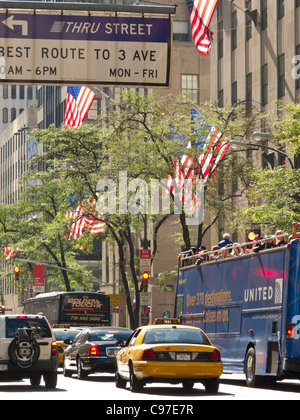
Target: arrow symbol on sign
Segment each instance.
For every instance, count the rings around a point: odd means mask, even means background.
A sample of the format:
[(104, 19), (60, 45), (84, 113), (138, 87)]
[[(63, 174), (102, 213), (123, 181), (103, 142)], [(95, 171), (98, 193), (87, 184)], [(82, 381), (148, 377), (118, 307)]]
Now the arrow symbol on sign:
[(9, 28), (13, 30), (15, 26), (22, 26), (22, 34), (23, 36), (27, 36), (28, 34), (28, 22), (25, 20), (14, 20), (14, 15), (11, 16), (2, 22), (5, 25)]

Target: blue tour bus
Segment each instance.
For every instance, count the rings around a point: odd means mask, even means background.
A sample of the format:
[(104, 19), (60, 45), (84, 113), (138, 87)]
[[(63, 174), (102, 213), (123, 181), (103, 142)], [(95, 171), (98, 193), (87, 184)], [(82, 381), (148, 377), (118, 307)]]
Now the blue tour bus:
[(245, 373), (247, 385), (253, 387), (259, 384), (287, 378), (300, 379), (300, 241), (294, 239), (289, 245), (212, 262), (183, 267), (180, 258), (179, 263), (175, 308), (175, 317), (182, 315), (183, 324), (198, 326), (205, 331), (212, 341), (220, 350), (225, 372)]

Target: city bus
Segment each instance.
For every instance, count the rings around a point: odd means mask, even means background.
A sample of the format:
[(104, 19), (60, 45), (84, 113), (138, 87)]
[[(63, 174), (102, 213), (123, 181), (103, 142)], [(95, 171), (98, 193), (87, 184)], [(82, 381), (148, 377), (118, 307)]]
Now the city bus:
[(181, 316), (183, 324), (198, 326), (206, 332), (213, 344), (219, 348), (224, 366), (224, 373), (240, 373), (245, 374), (247, 385), (251, 387), (267, 384), (287, 378), (300, 379), (300, 242), (296, 239), (291, 241), (288, 245), (223, 259), (217, 261), (183, 266), (183, 257), (179, 257), (179, 263), (175, 307), (175, 317)]
[(43, 313), (47, 318), (51, 324), (68, 324), (71, 326), (91, 326), (110, 325), (110, 296), (100, 292), (88, 292), (77, 291), (73, 292), (56, 292), (42, 293), (33, 298), (28, 299), (24, 305), (24, 314), (32, 314)]

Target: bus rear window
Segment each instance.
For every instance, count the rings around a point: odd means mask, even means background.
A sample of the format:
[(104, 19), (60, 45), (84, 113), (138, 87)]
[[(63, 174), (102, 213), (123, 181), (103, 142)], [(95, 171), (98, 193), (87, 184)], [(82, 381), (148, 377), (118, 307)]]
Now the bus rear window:
[(15, 338), (16, 331), (20, 328), (31, 328), (34, 332), (36, 338), (48, 338), (52, 337), (52, 334), (48, 324), (45, 319), (13, 318), (15, 319), (6, 319), (6, 338)]

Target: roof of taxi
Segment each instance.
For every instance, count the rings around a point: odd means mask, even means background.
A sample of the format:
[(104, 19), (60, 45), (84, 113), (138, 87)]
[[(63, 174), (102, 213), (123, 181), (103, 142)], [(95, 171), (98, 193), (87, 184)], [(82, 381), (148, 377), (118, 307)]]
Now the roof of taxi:
[(173, 328), (190, 329), (194, 329), (199, 330), (200, 328), (195, 326), (191, 326), (179, 324), (173, 324), (169, 323), (171, 324), (154, 324), (140, 327), (138, 328), (145, 329), (169, 328)]

